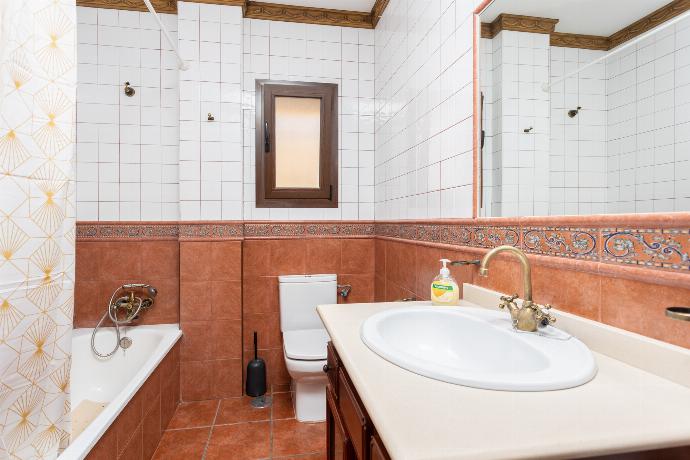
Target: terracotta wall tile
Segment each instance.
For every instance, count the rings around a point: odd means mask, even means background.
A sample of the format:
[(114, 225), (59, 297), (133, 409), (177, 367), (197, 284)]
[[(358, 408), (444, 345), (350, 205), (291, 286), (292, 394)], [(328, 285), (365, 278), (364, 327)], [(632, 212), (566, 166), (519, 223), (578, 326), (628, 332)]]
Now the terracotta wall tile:
[(179, 278), (179, 244), (174, 241), (148, 241), (140, 243), (140, 252), (142, 263), (142, 275), (147, 278), (158, 279), (175, 279)]
[(213, 321), (182, 321), (181, 328), (183, 332), (183, 336), (181, 340), (181, 362), (199, 361), (209, 359), (213, 357), (214, 344), (212, 339), (211, 330)]
[(386, 276), (387, 271), (386, 262), (386, 251), (391, 241), (386, 240), (376, 239), (374, 242), (374, 269), (376, 274), (382, 276)]
[(143, 432), (141, 424), (135, 429), (129, 426), (130, 431), (134, 430), (127, 445), (121, 452), (119, 458), (122, 460), (143, 460), (143, 437), (142, 432)]
[(304, 272), (311, 274), (325, 274), (336, 273), (340, 270), (341, 264), (341, 243), (340, 239), (315, 239), (307, 241), (307, 254)]
[(184, 241), (180, 243), (180, 281), (211, 281), (212, 266), (211, 259), (213, 251), (213, 243), (209, 242), (190, 242)]
[(601, 298), (601, 277), (595, 274), (573, 271), (558, 270), (550, 267), (535, 265), (532, 270), (533, 284), (533, 296), (535, 301), (541, 304), (550, 304), (562, 310), (597, 321), (601, 318), (600, 312)]
[(375, 264), (374, 257), (374, 239), (342, 239), (342, 261), (341, 272), (348, 274), (370, 274), (374, 273)]
[(304, 240), (274, 240), (269, 242), (271, 250), (271, 260), (269, 268), (273, 275), (300, 274), (306, 273), (306, 258), (308, 241)]
[(221, 359), (207, 363), (211, 366), (212, 372), (211, 394), (213, 398), (226, 398), (242, 396), (243, 392), (242, 363), (241, 357), (236, 359)]
[[(141, 422), (143, 418), (143, 410), (142, 397), (141, 393), (137, 392), (124, 409), (120, 413), (114, 422), (114, 428), (117, 441), (117, 449), (118, 455), (122, 455), (125, 449), (128, 445), (133, 435), (133, 428), (138, 426)], [(141, 436), (141, 431), (138, 435)]]
[(248, 240), (243, 242), (243, 278), (266, 275), (269, 271), (273, 272), (270, 267), (271, 259), (271, 246), (270, 242), (265, 240)]
[(212, 285), (210, 281), (180, 281), (180, 318), (182, 322), (200, 320), (209, 320), (213, 319), (212, 308)]
[(97, 281), (101, 279), (100, 277), (101, 255), (102, 243), (94, 242), (77, 242), (75, 256), (76, 261), (75, 270), (75, 277), (77, 281)]
[(390, 242), (386, 250), (386, 273), (391, 281), (410, 292), (414, 292), (416, 279), (416, 248), (414, 244), (395, 242)]
[(182, 401), (189, 401), (209, 399), (213, 398), (212, 386), (213, 380), (213, 361), (209, 360), (203, 361), (192, 361), (188, 362), (182, 361), (180, 364), (180, 389)]
[(245, 278), (243, 282), (243, 311), (250, 314), (265, 313), (279, 313), (278, 292), (278, 278), (274, 276), (265, 277), (251, 276)]
[(257, 314), (251, 313), (245, 313), (243, 320), (244, 338), (243, 350), (253, 350), (253, 334), (255, 330), (258, 335), (258, 346), (265, 349), (270, 348), (278, 348), (282, 347), (282, 336), (280, 328), (280, 321), (279, 314), (271, 313), (261, 313)]
[(378, 272), (374, 279), (374, 289), (373, 287), (374, 302), (386, 302), (386, 284), (387, 282), (385, 276), (379, 276)]
[(153, 309), (143, 312), (136, 324), (176, 323), (179, 319), (179, 254), (177, 241), (78, 241), (76, 245), (75, 318), (75, 327), (93, 327), (106, 310), (109, 299), (115, 289), (124, 283), (141, 282), (152, 284), (159, 290)]
[(149, 460), (153, 455), (162, 435), (161, 420), (161, 413), (160, 396), (158, 396), (152, 406), (150, 411), (145, 415), (142, 424), (142, 456), (144, 460)]
[(211, 281), (211, 294), (212, 314), (214, 318), (218, 319), (241, 320), (242, 316), (242, 282), (239, 280), (235, 281)]
[(374, 274), (338, 274), (338, 284), (349, 284), (353, 287), (346, 299), (338, 295), (338, 303), (355, 303), (374, 302)]
[(210, 243), (211, 247), (211, 257), (210, 264), (211, 268), (210, 279), (214, 281), (238, 281), (242, 279), (242, 251), (241, 242), (237, 241), (220, 241)]
[(610, 325), (685, 347), (690, 349), (690, 329), (687, 322), (678, 321), (665, 317), (665, 309), (670, 306), (677, 305), (687, 305), (690, 298), (690, 290), (629, 280), (610, 278), (603, 278), (601, 288), (601, 299), (602, 321)]
[(213, 359), (241, 359), (242, 355), (242, 320), (217, 320), (212, 322), (210, 331), (211, 340), (213, 345), (212, 354)]
[(91, 450), (86, 457), (86, 460), (117, 460), (117, 441), (115, 431), (112, 426), (104, 433)]
[(418, 299), (429, 299), (432, 280), (438, 275), (441, 266), (439, 259), (443, 257), (450, 257), (450, 254), (443, 254), (440, 249), (421, 245), (416, 246), (415, 287), (414, 291)]

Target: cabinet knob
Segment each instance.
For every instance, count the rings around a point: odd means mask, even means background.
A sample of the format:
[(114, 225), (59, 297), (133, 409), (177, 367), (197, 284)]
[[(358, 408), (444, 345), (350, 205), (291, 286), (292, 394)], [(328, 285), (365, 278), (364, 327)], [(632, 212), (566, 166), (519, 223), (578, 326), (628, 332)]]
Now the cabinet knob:
[(329, 365), (327, 364), (325, 364), (322, 369), (324, 373), (328, 373), (331, 369)]

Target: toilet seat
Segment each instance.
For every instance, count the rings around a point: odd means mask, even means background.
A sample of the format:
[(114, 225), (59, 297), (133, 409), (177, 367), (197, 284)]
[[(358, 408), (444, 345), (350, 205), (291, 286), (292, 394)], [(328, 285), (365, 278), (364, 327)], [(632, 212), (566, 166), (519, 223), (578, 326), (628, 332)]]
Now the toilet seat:
[(304, 329), (302, 330), (293, 330), (283, 332), (283, 337), (284, 351), (286, 358), (299, 361), (321, 361), (326, 359), (327, 342), (331, 339), (325, 329)]

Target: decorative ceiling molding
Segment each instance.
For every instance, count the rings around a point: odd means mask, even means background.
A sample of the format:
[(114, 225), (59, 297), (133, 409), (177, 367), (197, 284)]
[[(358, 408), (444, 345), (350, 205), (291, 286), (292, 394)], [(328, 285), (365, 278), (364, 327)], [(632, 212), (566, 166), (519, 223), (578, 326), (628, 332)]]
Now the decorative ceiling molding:
[[(551, 34), (559, 20), (546, 18), (508, 14), (503, 13), (499, 15), (492, 23), (486, 25), (482, 24), (482, 38), (492, 38), (502, 30), (506, 30), (544, 34)], [(490, 36), (483, 36), (486, 32)]]
[(375, 28), (383, 14), (387, 6), (388, 6), (389, 0), (376, 0), (376, 1), (371, 11), (371, 16), (372, 24), (373, 28)]
[[(346, 27), (373, 29), (381, 18), (390, 0), (376, 0), (371, 12), (350, 11), (297, 6), (281, 4), (265, 3), (243, 0), (187, 0), (198, 3), (215, 4), (231, 6), (241, 6), (243, 10), (243, 16), (249, 18), (280, 21), (305, 23)], [(75, 0), (78, 6), (139, 11), (148, 11), (142, 0)], [(152, 0), (153, 5), (157, 12), (164, 13), (177, 13), (177, 0)]]
[(690, 10), (690, 0), (675, 0), (670, 3), (660, 8), (632, 24), (624, 28), (608, 37), (609, 43), (609, 49), (616, 47), (623, 43), (632, 39), (689, 10)]
[[(685, 12), (690, 10), (690, 0), (675, 0), (641, 19), (613, 34), (608, 37), (601, 36), (554, 32), (554, 28), (558, 20), (508, 14), (501, 14), (491, 23), (481, 23), (481, 37), (491, 39), (502, 30), (512, 30), (524, 32), (543, 33), (550, 34), (550, 46), (599, 50), (608, 51), (644, 33)], [(555, 21), (551, 30), (546, 32), (549, 22)]]
[(608, 37), (599, 36), (553, 32), (550, 35), (550, 46), (573, 48), (600, 50), (608, 50), (610, 46), (609, 39)]
[[(142, 0), (76, 0), (76, 5), (79, 6), (99, 8), (116, 9), (138, 11), (148, 11), (146, 6)], [(160, 13), (177, 13), (177, 0), (150, 0), (155, 10)]]
[(248, 1), (246, 5), (245, 18), (304, 23), (373, 29), (372, 17), (370, 13), (316, 8)]

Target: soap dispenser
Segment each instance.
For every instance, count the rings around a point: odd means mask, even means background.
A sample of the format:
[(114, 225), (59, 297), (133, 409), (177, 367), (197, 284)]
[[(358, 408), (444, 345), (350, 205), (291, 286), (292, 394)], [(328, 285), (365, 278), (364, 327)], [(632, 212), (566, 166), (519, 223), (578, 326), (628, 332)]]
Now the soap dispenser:
[(447, 259), (440, 259), (442, 266), (439, 275), (435, 277), (431, 284), (431, 296), (432, 304), (438, 306), (455, 306), (459, 304), (459, 288), (455, 279), (451, 276), (449, 268), (446, 266), (451, 261)]

